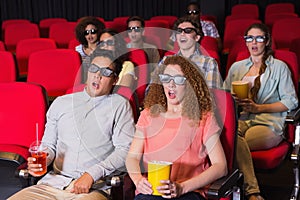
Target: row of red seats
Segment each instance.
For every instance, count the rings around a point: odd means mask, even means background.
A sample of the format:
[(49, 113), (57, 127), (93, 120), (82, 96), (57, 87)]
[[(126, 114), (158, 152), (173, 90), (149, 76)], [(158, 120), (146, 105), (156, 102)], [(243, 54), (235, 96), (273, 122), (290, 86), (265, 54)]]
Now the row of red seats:
[[(26, 81), (36, 83), (42, 85), (46, 90), (48, 95), (52, 98), (65, 94), (68, 89), (81, 84), (81, 59), (79, 54), (73, 49), (66, 49), (48, 48), (50, 49), (38, 50), (30, 54), (28, 58), (28, 72)], [(144, 51), (139, 49), (131, 49), (128, 59), (134, 63), (136, 71), (135, 73), (138, 77), (136, 85), (132, 89), (137, 95), (137, 104), (142, 105), (146, 88), (149, 81), (149, 74), (150, 74), (147, 57)], [(13, 54), (8, 51), (0, 51), (1, 69), (0, 82), (13, 82), (17, 80), (17, 69), (15, 60)], [(37, 40), (50, 40), (45, 38), (41, 38)], [(35, 40), (34, 38), (29, 40)], [(27, 41), (31, 44), (31, 41)]]

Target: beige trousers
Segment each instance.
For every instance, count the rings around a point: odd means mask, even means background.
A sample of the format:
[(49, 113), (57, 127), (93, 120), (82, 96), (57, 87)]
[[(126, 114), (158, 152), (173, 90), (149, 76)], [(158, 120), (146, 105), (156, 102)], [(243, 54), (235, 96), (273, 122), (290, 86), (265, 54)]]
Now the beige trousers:
[(70, 191), (73, 187), (74, 181), (72, 181), (70, 185), (64, 190), (57, 189), (47, 185), (41, 184), (31, 186), (24, 189), (18, 192), (12, 196), (7, 199), (10, 200), (106, 200), (108, 199), (104, 195), (97, 191), (91, 191), (90, 193), (86, 194), (79, 194), (71, 193)]
[(239, 120), (238, 129), (238, 133), (236, 154), (236, 158), (238, 167), (244, 175), (245, 191), (245, 195), (248, 195), (256, 193), (260, 193), (258, 183), (256, 178), (252, 159), (251, 155), (251, 151), (255, 150), (259, 150), (268, 149), (278, 145), (282, 140), (282, 136), (276, 135), (271, 129), (266, 126), (261, 125), (250, 127), (243, 121)]

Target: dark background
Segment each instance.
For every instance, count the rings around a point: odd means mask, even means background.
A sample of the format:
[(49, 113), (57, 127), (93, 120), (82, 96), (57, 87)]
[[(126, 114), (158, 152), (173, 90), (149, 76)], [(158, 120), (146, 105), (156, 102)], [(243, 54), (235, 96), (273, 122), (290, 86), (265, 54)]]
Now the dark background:
[[(21, 18), (28, 19), (33, 22), (38, 23), (40, 19), (56, 17), (63, 17), (70, 21), (74, 21), (83, 16), (90, 15), (102, 17), (107, 21), (111, 20), (115, 17), (122, 16), (127, 16), (138, 15), (148, 19), (153, 16), (158, 15), (169, 15), (182, 16), (187, 4), (191, 0), (0, 0), (0, 23), (4, 20)], [(263, 20), (263, 12), (266, 6), (271, 3), (284, 2), (290, 2), (295, 4), (297, 13), (300, 14), (300, 0), (201, 0), (201, 3), (203, 15), (214, 15), (217, 17), (220, 33), (222, 33), (224, 20), (226, 15), (230, 14), (231, 6), (242, 3), (254, 3), (259, 5), (261, 17)]]

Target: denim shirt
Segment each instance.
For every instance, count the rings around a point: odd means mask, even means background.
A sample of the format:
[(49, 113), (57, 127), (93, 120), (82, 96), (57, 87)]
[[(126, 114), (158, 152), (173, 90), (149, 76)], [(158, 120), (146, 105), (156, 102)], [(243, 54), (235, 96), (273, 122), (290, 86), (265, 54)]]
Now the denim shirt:
[[(289, 111), (296, 108), (298, 105), (298, 100), (294, 85), (292, 80), (291, 73), (288, 67), (285, 63), (280, 60), (276, 59), (271, 55), (266, 61), (267, 68), (266, 69), (263, 76), (261, 76), (261, 86), (259, 90), (257, 95), (258, 99), (256, 101), (257, 104), (268, 104), (278, 102), (280, 102), (287, 107)], [(284, 127), (285, 119), (287, 112), (277, 112), (275, 113), (250, 113), (246, 122), (249, 126), (261, 125), (265, 125), (271, 128), (276, 134), (281, 135), (283, 132)], [(234, 81), (241, 80), (249, 70), (253, 63), (250, 56), (250, 58), (236, 62), (232, 65), (224, 82), (223, 86), (225, 90), (232, 91), (231, 84)]]

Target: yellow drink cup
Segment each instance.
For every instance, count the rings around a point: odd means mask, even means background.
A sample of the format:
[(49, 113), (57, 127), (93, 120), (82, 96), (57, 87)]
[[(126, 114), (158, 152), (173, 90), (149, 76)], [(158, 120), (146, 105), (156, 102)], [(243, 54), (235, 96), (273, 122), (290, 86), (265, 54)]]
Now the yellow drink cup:
[(243, 99), (248, 98), (249, 84), (249, 82), (245, 81), (233, 81), (232, 84), (233, 93), (235, 93), (236, 94), (238, 98)]
[(153, 191), (153, 195), (156, 195), (161, 196), (162, 194), (158, 192), (156, 188), (159, 186), (164, 185), (159, 182), (162, 180), (169, 180), (170, 176), (171, 168), (172, 164), (171, 162), (159, 161), (149, 161), (148, 164), (148, 181), (151, 183)]

